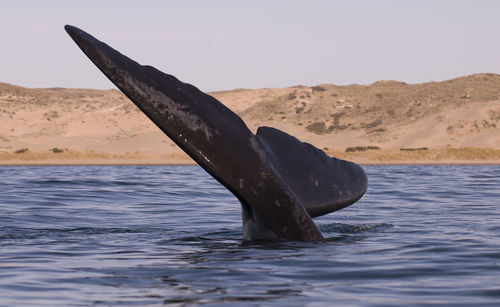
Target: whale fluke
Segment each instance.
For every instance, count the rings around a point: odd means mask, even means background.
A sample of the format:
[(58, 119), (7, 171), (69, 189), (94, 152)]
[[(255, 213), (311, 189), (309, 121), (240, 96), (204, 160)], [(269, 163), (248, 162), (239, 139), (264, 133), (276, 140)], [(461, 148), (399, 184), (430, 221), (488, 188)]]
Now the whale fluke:
[(367, 178), (362, 168), (354, 163), (329, 157), (324, 152), (281, 131), (270, 127), (260, 127), (255, 135), (248, 129), (242, 119), (213, 97), (202, 92), (192, 85), (183, 82), (150, 66), (141, 65), (85, 32), (73, 26), (65, 25), (66, 31), (93, 63), (168, 136), (198, 164), (236, 196), (242, 205), (243, 225), (243, 236), (245, 240), (275, 239), (308, 241), (322, 239), (322, 235), (311, 218), (343, 208), (357, 201), (367, 190)]

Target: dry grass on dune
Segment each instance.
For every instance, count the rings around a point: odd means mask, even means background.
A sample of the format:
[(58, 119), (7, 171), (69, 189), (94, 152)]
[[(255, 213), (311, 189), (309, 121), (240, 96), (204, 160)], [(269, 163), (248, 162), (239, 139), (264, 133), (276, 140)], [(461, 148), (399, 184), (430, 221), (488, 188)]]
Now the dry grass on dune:
[(109, 153), (92, 150), (81, 151), (65, 150), (61, 152), (47, 151), (32, 151), (28, 149), (21, 149), (14, 152), (0, 151), (0, 161), (16, 160), (33, 161), (39, 161), (59, 159), (62, 160), (78, 159), (87, 160), (98, 160), (121, 159), (147, 159), (147, 156), (140, 152), (120, 154), (109, 154)]
[[(364, 164), (372, 164), (439, 163), (463, 164), (482, 163), (498, 163), (500, 159), (500, 149), (467, 147), (461, 148), (443, 147), (441, 148), (414, 148), (366, 150), (349, 152), (338, 150), (326, 150), (326, 153), (333, 157), (344, 159)], [(154, 155), (141, 152), (118, 154), (112, 154), (100, 151), (90, 150), (83, 151), (65, 150), (60, 152), (48, 151), (34, 151), (21, 149), (15, 152), (0, 151), (0, 165), (27, 164), (146, 164), (196, 164), (188, 156), (182, 153), (168, 153), (160, 155)]]
[(46, 151), (34, 151), (27, 149), (21, 149), (14, 152), (0, 151), (0, 165), (33, 164), (191, 164), (195, 163), (187, 156), (181, 153), (169, 153), (161, 155), (151, 155), (138, 151), (133, 153), (113, 154), (101, 151), (91, 150), (79, 151), (66, 149), (61, 151), (56, 151), (52, 150)]
[(500, 159), (500, 149), (470, 147), (456, 148), (447, 146), (447, 147), (426, 149), (410, 148), (360, 151), (349, 152), (334, 150), (327, 150), (328, 154), (338, 158), (356, 161), (363, 163), (384, 163), (423, 162), (467, 163), (482, 162), (488, 162), (497, 163)]

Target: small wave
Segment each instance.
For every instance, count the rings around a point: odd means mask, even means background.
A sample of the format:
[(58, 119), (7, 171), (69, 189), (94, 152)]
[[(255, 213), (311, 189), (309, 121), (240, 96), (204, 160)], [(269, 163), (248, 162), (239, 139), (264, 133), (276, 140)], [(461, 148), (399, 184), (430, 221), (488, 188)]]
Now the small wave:
[(141, 233), (148, 233), (158, 231), (158, 230), (150, 228), (133, 229), (127, 228), (97, 228), (85, 227), (64, 229), (66, 228), (54, 228), (32, 229), (12, 227), (0, 228), (0, 240), (16, 240), (35, 239), (40, 237), (49, 238), (74, 237), (75, 236), (87, 236), (107, 234)]
[(159, 241), (159, 244), (163, 245), (176, 244), (176, 243), (183, 244), (223, 244), (236, 245), (241, 242), (241, 229), (224, 229), (215, 231), (207, 232), (203, 232), (195, 235), (194, 236), (192, 232), (178, 233), (182, 235)]
[(329, 234), (335, 233), (348, 234), (353, 234), (362, 232), (375, 231), (379, 231), (394, 226), (391, 224), (386, 223), (376, 224), (365, 224), (355, 225), (339, 223), (333, 223), (331, 224), (327, 224), (319, 225), (319, 229), (324, 233)]

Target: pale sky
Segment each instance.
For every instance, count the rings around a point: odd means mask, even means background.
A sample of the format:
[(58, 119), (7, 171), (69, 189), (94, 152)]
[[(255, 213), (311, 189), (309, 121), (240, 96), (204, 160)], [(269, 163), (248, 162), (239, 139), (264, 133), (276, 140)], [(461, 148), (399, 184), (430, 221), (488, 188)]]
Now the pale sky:
[(150, 65), (207, 91), (241, 88), (285, 87), (301, 84), (314, 85), (323, 83), (344, 84), (368, 84), (378, 80), (395, 80), (413, 83), (443, 80), (480, 72), (500, 73), (500, 1), (441, 1), (437, 0), (393, 1), (386, 0), (358, 1), (297, 1), (293, 0), (241, 1), (234, 0), (220, 1), (123, 1), (56, 1), (0, 0), (0, 81), (28, 87), (62, 87), (107, 89), (115, 87), (83, 54), (64, 31), (64, 24), (70, 24), (79, 27), (140, 63)]

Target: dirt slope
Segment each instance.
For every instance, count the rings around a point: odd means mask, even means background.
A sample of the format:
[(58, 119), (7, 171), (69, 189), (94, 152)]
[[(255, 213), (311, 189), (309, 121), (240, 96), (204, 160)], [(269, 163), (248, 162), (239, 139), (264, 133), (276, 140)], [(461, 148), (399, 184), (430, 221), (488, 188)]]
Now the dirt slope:
[[(500, 74), (476, 74), (446, 81), (417, 84), (409, 84), (393, 81), (379, 81), (369, 85), (356, 85), (340, 86), (324, 84), (313, 87), (297, 86), (288, 88), (247, 90), (243, 89), (210, 93), (239, 114), (254, 132), (259, 126), (273, 126), (324, 149), (341, 152), (352, 146), (370, 146), (393, 151), (402, 148), (413, 148), (472, 147), (500, 149)], [(0, 83), (0, 150), (5, 155), (28, 148), (26, 152), (53, 152), (55, 148), (68, 152), (99, 152), (117, 156), (171, 157), (184, 158), (179, 149), (120, 92), (116, 90), (65, 89), (61, 88), (32, 89)]]

